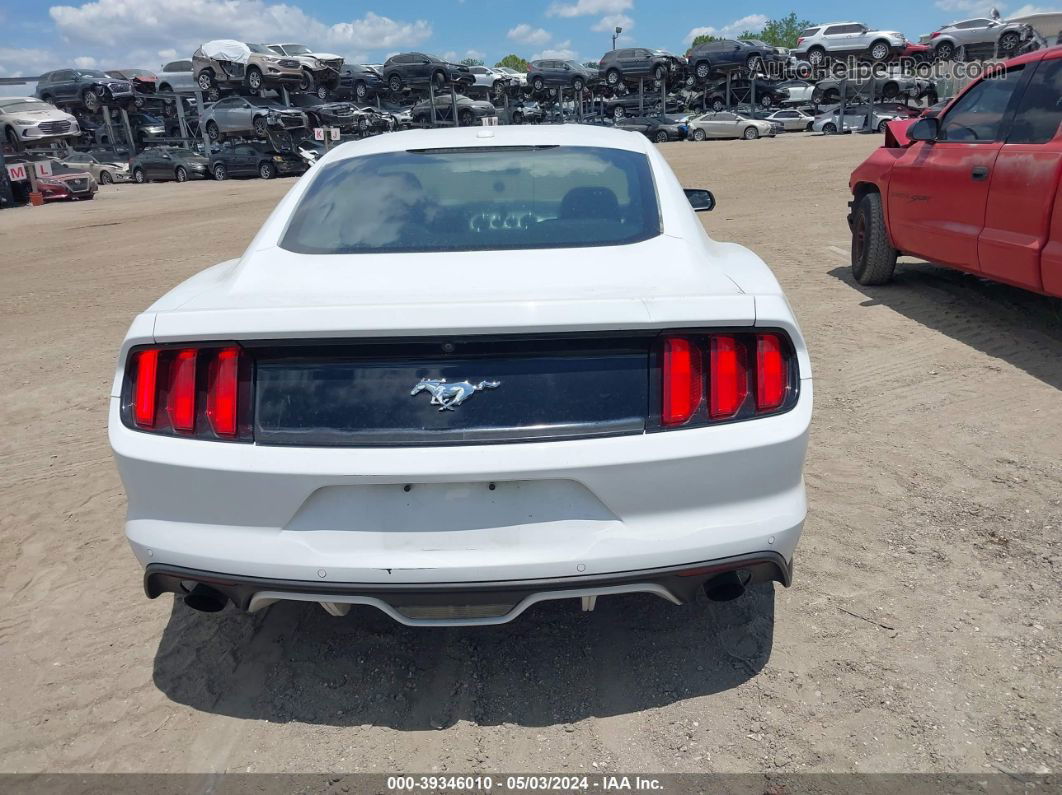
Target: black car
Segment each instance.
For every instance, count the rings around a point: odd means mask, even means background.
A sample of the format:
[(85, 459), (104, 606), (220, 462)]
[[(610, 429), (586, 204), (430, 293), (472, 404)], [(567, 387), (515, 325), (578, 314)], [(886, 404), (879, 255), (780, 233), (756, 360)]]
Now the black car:
[(263, 143), (237, 142), (227, 141), (213, 147), (210, 159), (210, 174), (218, 181), (234, 177), (259, 177), (263, 179), (271, 179), (277, 176), (298, 176), (305, 172), (310, 165), (295, 151), (280, 152)]
[(367, 127), (368, 122), (365, 116), (356, 110), (355, 106), (349, 102), (324, 100), (313, 94), (296, 93), (290, 96), (292, 106), (302, 109), (307, 117), (309, 128), (332, 126), (337, 127), (343, 132), (350, 132), (359, 128), (363, 129)]
[[(631, 92), (621, 96), (617, 96), (605, 101), (604, 106), (605, 114), (615, 119), (621, 119), (628, 116), (642, 116), (660, 111), (661, 105), (659, 94), (647, 92), (641, 100), (637, 92)], [(684, 103), (677, 99), (668, 97), (666, 101), (665, 113), (678, 113), (684, 109)]]
[(70, 105), (81, 106), (93, 113), (105, 104), (125, 105), (135, 100), (135, 92), (132, 84), (127, 80), (112, 78), (102, 71), (93, 69), (61, 69), (41, 75), (38, 80), (35, 95), (43, 101), (58, 105)]
[(774, 63), (784, 60), (784, 56), (777, 53), (773, 47), (756, 45), (746, 42), (726, 39), (699, 44), (690, 50), (687, 56), (688, 67), (692, 75), (701, 80), (707, 79), (714, 73), (731, 71), (737, 69), (759, 70), (764, 63)]
[(687, 124), (678, 119), (664, 115), (646, 116), (625, 117), (615, 122), (615, 128), (625, 130), (639, 132), (655, 142), (659, 143), (685, 140), (687, 132)]
[(625, 80), (634, 80), (648, 78), (655, 80), (677, 81), (683, 77), (684, 65), (682, 60), (666, 50), (642, 48), (626, 48), (607, 52), (600, 60), (599, 74), (609, 86), (617, 86)]
[(577, 91), (581, 91), (584, 87), (599, 78), (597, 70), (592, 70), (575, 61), (569, 60), (542, 59), (531, 62), (528, 67), (527, 78), (528, 84), (536, 91), (540, 91), (547, 87), (553, 87), (572, 88)]
[[(487, 101), (471, 99), (465, 96), (458, 96), (456, 104), (458, 121), (460, 126), (472, 126), (481, 118), (497, 116), (496, 106)], [(453, 126), (453, 104), (451, 96), (440, 96), (435, 98), (435, 107), (437, 124), (448, 126)], [(414, 105), (411, 110), (413, 124), (431, 124), (431, 101), (426, 99)]]
[(184, 182), (194, 179), (205, 179), (208, 175), (209, 160), (190, 149), (161, 147), (145, 149), (130, 160), (130, 167), (133, 180), (138, 183), (153, 181), (171, 181)]
[(475, 81), (468, 66), (451, 63), (435, 56), (413, 52), (399, 54), (387, 59), (383, 67), (383, 79), (392, 92), (398, 92), (407, 86), (425, 86), (432, 83), (437, 89), (452, 84), (470, 84)]
[(387, 85), (381, 75), (374, 66), (355, 64), (345, 64), (341, 69), (337, 88), (333, 92), (334, 96), (339, 99), (355, 100), (359, 102), (363, 102), (385, 90)]
[(789, 91), (776, 83), (756, 78), (754, 86), (752, 80), (744, 78), (731, 78), (730, 83), (730, 97), (727, 96), (727, 81), (723, 80), (708, 86), (704, 93), (704, 106), (706, 110), (719, 111), (738, 103), (755, 104), (762, 108), (769, 108), (781, 104), (789, 99)]

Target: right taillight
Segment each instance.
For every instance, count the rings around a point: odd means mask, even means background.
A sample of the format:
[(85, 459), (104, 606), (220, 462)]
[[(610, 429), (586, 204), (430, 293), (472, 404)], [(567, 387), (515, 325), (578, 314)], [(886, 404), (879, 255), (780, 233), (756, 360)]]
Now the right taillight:
[(797, 366), (791, 342), (785, 332), (763, 331), (759, 332), (710, 332), (663, 336), (660, 352), (660, 426), (664, 428), (694, 427), (729, 421), (751, 419), (788, 410), (795, 402), (798, 384)]
[(143, 431), (202, 439), (251, 441), (251, 367), (249, 359), (238, 346), (210, 344), (197, 346), (153, 346), (134, 349), (130, 354), (126, 370), (121, 410), (124, 425)]

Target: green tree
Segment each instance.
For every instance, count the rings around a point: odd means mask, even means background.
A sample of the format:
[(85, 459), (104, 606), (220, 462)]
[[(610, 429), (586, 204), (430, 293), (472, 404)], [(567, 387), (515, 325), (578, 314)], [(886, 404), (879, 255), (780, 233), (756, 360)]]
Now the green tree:
[(483, 66), (485, 62), (483, 59), (477, 58), (468, 57), (460, 61), (461, 64), (467, 66)]
[(722, 40), (721, 38), (713, 35), (703, 34), (694, 38), (691, 44), (691, 48), (695, 47), (701, 44)]
[(814, 24), (807, 20), (798, 18), (796, 13), (792, 12), (785, 17), (769, 20), (765, 25), (763, 31), (753, 38), (758, 38), (773, 46), (792, 49), (796, 47), (798, 39), (803, 31)]
[(497, 67), (507, 67), (524, 74), (528, 69), (528, 62), (524, 59), (514, 54), (508, 54), (494, 65)]

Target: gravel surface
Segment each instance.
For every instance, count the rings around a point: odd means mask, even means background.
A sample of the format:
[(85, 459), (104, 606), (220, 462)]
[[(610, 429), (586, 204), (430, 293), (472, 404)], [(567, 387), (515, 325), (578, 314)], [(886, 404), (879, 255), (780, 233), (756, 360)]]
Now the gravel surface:
[(791, 589), (759, 588), (734, 604), (675, 607), (649, 597), (602, 598), (595, 613), (581, 614), (576, 603), (541, 605), (504, 628), (410, 630), (365, 607), (337, 620), (313, 605), (279, 605), (258, 616), (195, 614), (170, 598), (144, 599), (138, 567), (121, 534), (125, 498), (106, 444), (106, 404), (118, 348), (131, 317), (170, 287), (207, 265), (238, 255), (291, 180), (106, 187), (94, 202), (0, 212), (0, 397), (6, 429), (0, 440), (0, 771), (687, 772), (902, 771), (1044, 773), (1060, 768), (1062, 511), (1062, 318), (1058, 303), (923, 264), (910, 264), (888, 288), (860, 288), (849, 277), (846, 211), (848, 174), (882, 139), (789, 136), (772, 140), (662, 145), (685, 186), (712, 188), (720, 207), (703, 218), (713, 237), (745, 243), (775, 268), (805, 330), (815, 367), (816, 411), (806, 474), (811, 507)]

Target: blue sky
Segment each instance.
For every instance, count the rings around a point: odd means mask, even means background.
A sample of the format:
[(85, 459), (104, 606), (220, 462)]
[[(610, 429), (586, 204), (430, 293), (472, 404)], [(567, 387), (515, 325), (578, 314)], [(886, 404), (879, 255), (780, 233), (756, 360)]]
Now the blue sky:
[[(913, 39), (950, 20), (985, 13), (993, 0), (893, 0), (889, 3), (855, 3), (836, 0), (805, 0), (798, 5), (791, 1), (757, 0), (742, 4), (681, 0), (443, 0), (408, 0), (402, 3), (367, 0), (65, 0), (0, 0), (0, 76), (35, 74), (66, 65), (157, 68), (163, 61), (188, 56), (200, 42), (214, 38), (235, 38), (249, 41), (296, 40), (359, 62), (379, 62), (394, 52), (415, 49), (455, 58), (482, 57), (490, 64), (511, 51), (524, 57), (549, 56), (596, 60), (611, 46), (610, 33), (617, 24), (625, 28), (621, 42), (684, 51), (692, 34), (697, 30), (730, 36), (792, 11), (815, 22), (852, 19), (877, 27), (900, 30)], [(1033, 7), (1017, 2), (995, 2), (1004, 14), (1028, 13)]]

